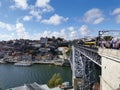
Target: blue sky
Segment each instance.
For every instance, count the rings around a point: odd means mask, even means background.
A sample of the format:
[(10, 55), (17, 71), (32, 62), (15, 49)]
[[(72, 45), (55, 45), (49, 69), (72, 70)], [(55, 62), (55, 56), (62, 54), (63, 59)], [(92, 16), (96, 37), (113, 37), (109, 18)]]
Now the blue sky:
[(68, 40), (79, 38), (86, 36), (97, 36), (99, 30), (120, 30), (120, 0), (0, 0), (0, 40), (20, 39), (21, 38), (26, 39), (39, 40), (41, 36), (42, 37), (51, 37), (53, 36), (60, 37), (64, 38)]

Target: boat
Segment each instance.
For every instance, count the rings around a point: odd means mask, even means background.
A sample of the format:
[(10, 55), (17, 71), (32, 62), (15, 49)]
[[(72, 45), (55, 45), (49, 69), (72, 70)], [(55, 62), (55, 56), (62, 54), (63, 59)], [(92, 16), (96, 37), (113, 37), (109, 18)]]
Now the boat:
[(6, 63), (7, 62), (3, 61), (0, 60), (1, 65), (2, 64)]
[(1, 65), (2, 64), (6, 63), (3, 58), (1, 59), (0, 60)]
[(33, 63), (22, 61), (20, 62), (14, 63), (15, 66), (31, 66), (32, 64)]

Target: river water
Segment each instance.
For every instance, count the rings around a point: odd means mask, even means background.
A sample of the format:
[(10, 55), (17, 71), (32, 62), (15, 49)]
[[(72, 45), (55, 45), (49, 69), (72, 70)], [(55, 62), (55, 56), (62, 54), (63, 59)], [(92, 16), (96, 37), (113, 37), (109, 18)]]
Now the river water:
[(6, 90), (4, 89), (20, 86), (26, 84), (27, 84), (31, 83), (36, 82), (40, 84), (46, 84), (49, 79), (51, 78), (54, 73), (60, 73), (61, 77), (62, 75), (63, 82), (67, 81), (70, 82), (70, 85), (72, 80), (71, 68), (69, 67), (62, 67), (51, 65), (47, 65), (35, 64), (30, 67), (19, 67), (15, 66), (12, 64), (0, 64), (0, 88), (1, 86), (2, 90)]

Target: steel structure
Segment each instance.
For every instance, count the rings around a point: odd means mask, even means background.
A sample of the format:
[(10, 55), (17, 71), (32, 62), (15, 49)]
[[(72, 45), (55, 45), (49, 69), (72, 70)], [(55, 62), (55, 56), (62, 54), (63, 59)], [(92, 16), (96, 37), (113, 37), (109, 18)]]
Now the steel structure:
[(82, 79), (80, 83), (80, 84), (77, 85), (78, 89), (81, 90), (92, 90), (92, 85), (95, 81), (95, 77), (96, 79), (94, 72), (95, 65), (99, 66), (100, 68), (101, 66), (101, 58), (99, 54), (97, 52), (98, 49), (96, 48), (84, 46), (77, 45), (73, 45), (75, 46), (72, 46), (72, 53), (70, 61), (72, 70), (73, 72), (73, 79), (75, 78), (79, 78), (77, 79), (81, 78)]

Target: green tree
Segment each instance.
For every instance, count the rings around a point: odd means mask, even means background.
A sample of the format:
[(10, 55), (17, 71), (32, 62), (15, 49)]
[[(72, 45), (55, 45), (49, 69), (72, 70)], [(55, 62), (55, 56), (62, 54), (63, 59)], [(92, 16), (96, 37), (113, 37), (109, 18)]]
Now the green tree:
[(112, 40), (113, 37), (111, 36), (105, 36), (104, 35), (103, 40), (108, 41)]
[(66, 53), (67, 57), (68, 55), (69, 57), (72, 50), (70, 47)]
[(59, 73), (55, 73), (52, 77), (48, 82), (48, 84), (47, 82), (48, 87), (52, 88), (62, 84), (62, 79)]
[(54, 80), (55, 82), (54, 78), (51, 78), (48, 83), (48, 85), (50, 88), (54, 87)]
[(61, 85), (62, 83), (62, 79), (60, 78), (58, 78), (56, 79), (54, 85), (55, 83), (55, 86)]

